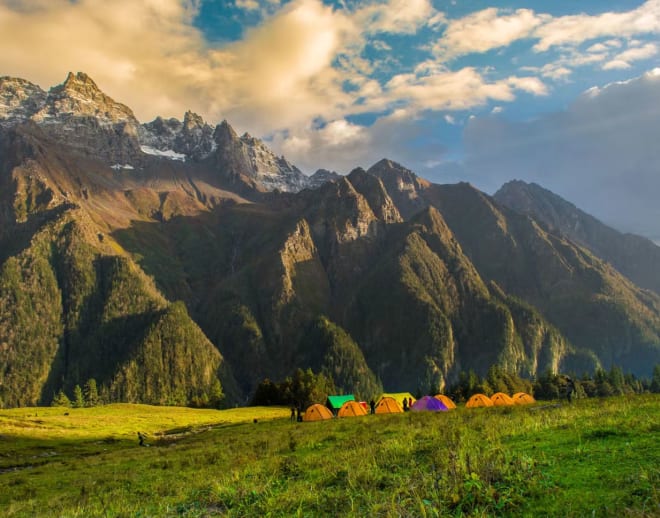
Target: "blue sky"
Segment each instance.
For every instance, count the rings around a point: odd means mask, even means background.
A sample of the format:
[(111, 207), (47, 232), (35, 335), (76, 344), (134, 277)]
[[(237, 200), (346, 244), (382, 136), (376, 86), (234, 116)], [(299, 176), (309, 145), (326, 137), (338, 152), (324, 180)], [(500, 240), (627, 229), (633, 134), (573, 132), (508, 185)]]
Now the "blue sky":
[(660, 130), (655, 106), (660, 86), (660, 0), (632, 1), (565, 0), (504, 2), (429, 0), (112, 0), (0, 0), (0, 75), (20, 76), (47, 87), (62, 81), (69, 70), (88, 72), (109, 95), (133, 108), (138, 118), (146, 122), (157, 115), (181, 117), (187, 108), (202, 114), (212, 125), (225, 118), (237, 129), (260, 137), (307, 173), (322, 167), (346, 173), (356, 166), (367, 167), (385, 155), (435, 182), (469, 181), (490, 193), (512, 177), (538, 182), (624, 230), (633, 230), (656, 238), (660, 233), (649, 221), (660, 220), (655, 201), (660, 193), (656, 146), (649, 135)]

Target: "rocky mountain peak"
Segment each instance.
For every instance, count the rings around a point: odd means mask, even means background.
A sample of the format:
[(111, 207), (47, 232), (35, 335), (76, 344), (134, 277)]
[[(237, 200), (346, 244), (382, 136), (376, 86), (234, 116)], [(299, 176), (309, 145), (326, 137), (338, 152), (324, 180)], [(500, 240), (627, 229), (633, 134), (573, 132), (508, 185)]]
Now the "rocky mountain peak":
[(94, 81), (85, 72), (77, 72), (75, 75), (73, 72), (69, 72), (63, 84), (53, 89), (56, 89), (60, 88), (82, 92), (100, 93), (100, 90)]
[(208, 157), (216, 148), (214, 137), (214, 129), (204, 121), (201, 116), (188, 110), (184, 115), (183, 122), (175, 118), (165, 119), (158, 117), (151, 122), (142, 125), (139, 130), (140, 142), (143, 152), (154, 155), (182, 160), (188, 157), (198, 161)]
[(413, 172), (401, 165), (388, 159), (383, 159), (369, 168), (368, 173), (381, 179), (389, 195), (399, 209), (401, 215), (404, 219), (408, 219), (428, 205), (421, 194), (425, 190), (430, 186), (430, 182), (420, 178)]
[(373, 175), (368, 173), (363, 168), (356, 168), (348, 175), (348, 179), (355, 189), (364, 196), (376, 216), (385, 223), (393, 223), (402, 221), (402, 218), (394, 203), (385, 188), (381, 179)]
[(40, 87), (24, 79), (5, 76), (0, 77), (0, 125), (5, 125), (27, 120), (31, 115), (43, 107), (45, 103), (47, 95)]
[(105, 125), (120, 123), (128, 123), (136, 129), (138, 125), (138, 121), (130, 108), (123, 104), (117, 102), (100, 90), (94, 81), (86, 74), (82, 72), (74, 74), (70, 72), (62, 84), (52, 87), (49, 91), (45, 107), (32, 117), (36, 122), (51, 123), (61, 123), (66, 122), (72, 117), (92, 117), (98, 120), (100, 124)]
[(141, 125), (130, 108), (116, 101), (102, 91), (93, 79), (83, 72), (69, 72), (63, 83), (53, 87), (47, 92), (26, 80), (6, 77), (0, 78), (0, 127), (8, 127), (31, 120), (52, 140), (86, 156), (101, 160), (116, 171), (138, 170), (154, 160), (206, 161), (206, 167), (217, 167), (216, 174), (232, 183), (236, 181), (261, 191), (274, 191), (297, 192), (305, 188), (313, 188), (328, 180), (319, 176), (312, 181), (284, 157), (275, 155), (263, 141), (247, 133), (240, 137), (225, 119), (215, 128), (205, 122), (201, 116), (191, 111), (185, 113), (182, 121), (172, 118), (158, 117), (151, 122)]
[(239, 139), (238, 135), (225, 118), (221, 123), (217, 125), (214, 131), (214, 138), (218, 145)]
[(183, 126), (186, 130), (190, 131), (196, 128), (203, 128), (207, 125), (204, 120), (201, 116), (189, 110), (184, 114)]

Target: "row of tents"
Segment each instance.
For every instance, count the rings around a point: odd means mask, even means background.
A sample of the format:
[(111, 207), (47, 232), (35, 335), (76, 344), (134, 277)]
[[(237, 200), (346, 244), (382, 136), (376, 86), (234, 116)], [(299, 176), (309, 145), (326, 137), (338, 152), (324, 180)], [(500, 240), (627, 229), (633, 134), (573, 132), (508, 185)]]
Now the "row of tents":
[[(408, 393), (397, 393), (395, 394), (384, 394), (375, 406), (375, 414), (403, 413), (405, 407), (409, 407), (411, 411), (446, 411), (456, 408), (456, 404), (447, 396), (440, 394), (433, 396), (425, 396), (416, 400)], [(326, 405), (314, 404), (307, 408), (303, 416), (303, 421), (315, 421), (329, 419), (335, 417), (354, 417), (367, 415), (369, 411), (367, 403), (356, 401), (354, 395), (329, 396)], [(534, 398), (529, 394), (522, 392), (517, 393), (512, 396), (499, 392), (490, 397), (483, 394), (476, 394), (471, 397), (466, 404), (466, 408), (529, 404), (535, 402)]]

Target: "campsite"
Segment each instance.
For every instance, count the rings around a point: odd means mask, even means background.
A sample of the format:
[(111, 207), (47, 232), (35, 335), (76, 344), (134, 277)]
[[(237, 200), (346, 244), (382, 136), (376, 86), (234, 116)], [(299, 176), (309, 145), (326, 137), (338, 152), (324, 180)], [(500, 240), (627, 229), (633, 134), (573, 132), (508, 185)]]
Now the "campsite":
[[(0, 411), (0, 515), (5, 516), (258, 516), (496, 516), (500, 515), (553, 516), (657, 516), (659, 511), (660, 455), (660, 395), (646, 394), (514, 405), (467, 408), (463, 403), (448, 412), (407, 411), (343, 418), (334, 417), (314, 422), (291, 422), (287, 407), (247, 407), (220, 411), (172, 407), (118, 404), (87, 408), (25, 408)], [(146, 447), (139, 447), (137, 432), (146, 435)], [(395, 396), (384, 404), (398, 406)]]

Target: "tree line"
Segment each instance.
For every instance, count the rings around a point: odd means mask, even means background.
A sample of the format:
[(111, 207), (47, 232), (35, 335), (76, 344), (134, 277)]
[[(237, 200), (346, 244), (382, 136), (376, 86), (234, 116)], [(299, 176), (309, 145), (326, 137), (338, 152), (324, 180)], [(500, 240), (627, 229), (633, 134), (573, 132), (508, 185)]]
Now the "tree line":
[(608, 371), (601, 368), (597, 369), (593, 374), (584, 374), (580, 376), (573, 374), (554, 373), (549, 370), (533, 380), (524, 379), (516, 374), (507, 372), (498, 366), (492, 366), (485, 377), (480, 377), (473, 371), (460, 373), (458, 382), (451, 386), (446, 393), (456, 401), (466, 401), (472, 395), (476, 393), (482, 393), (489, 396), (497, 392), (512, 394), (518, 392), (526, 392), (532, 394), (536, 399), (545, 400), (560, 399), (572, 391), (572, 396), (577, 398), (594, 397), (602, 397), (649, 392), (660, 393), (660, 363), (654, 367), (652, 379), (638, 378), (630, 373), (624, 373), (620, 367), (614, 366)]

